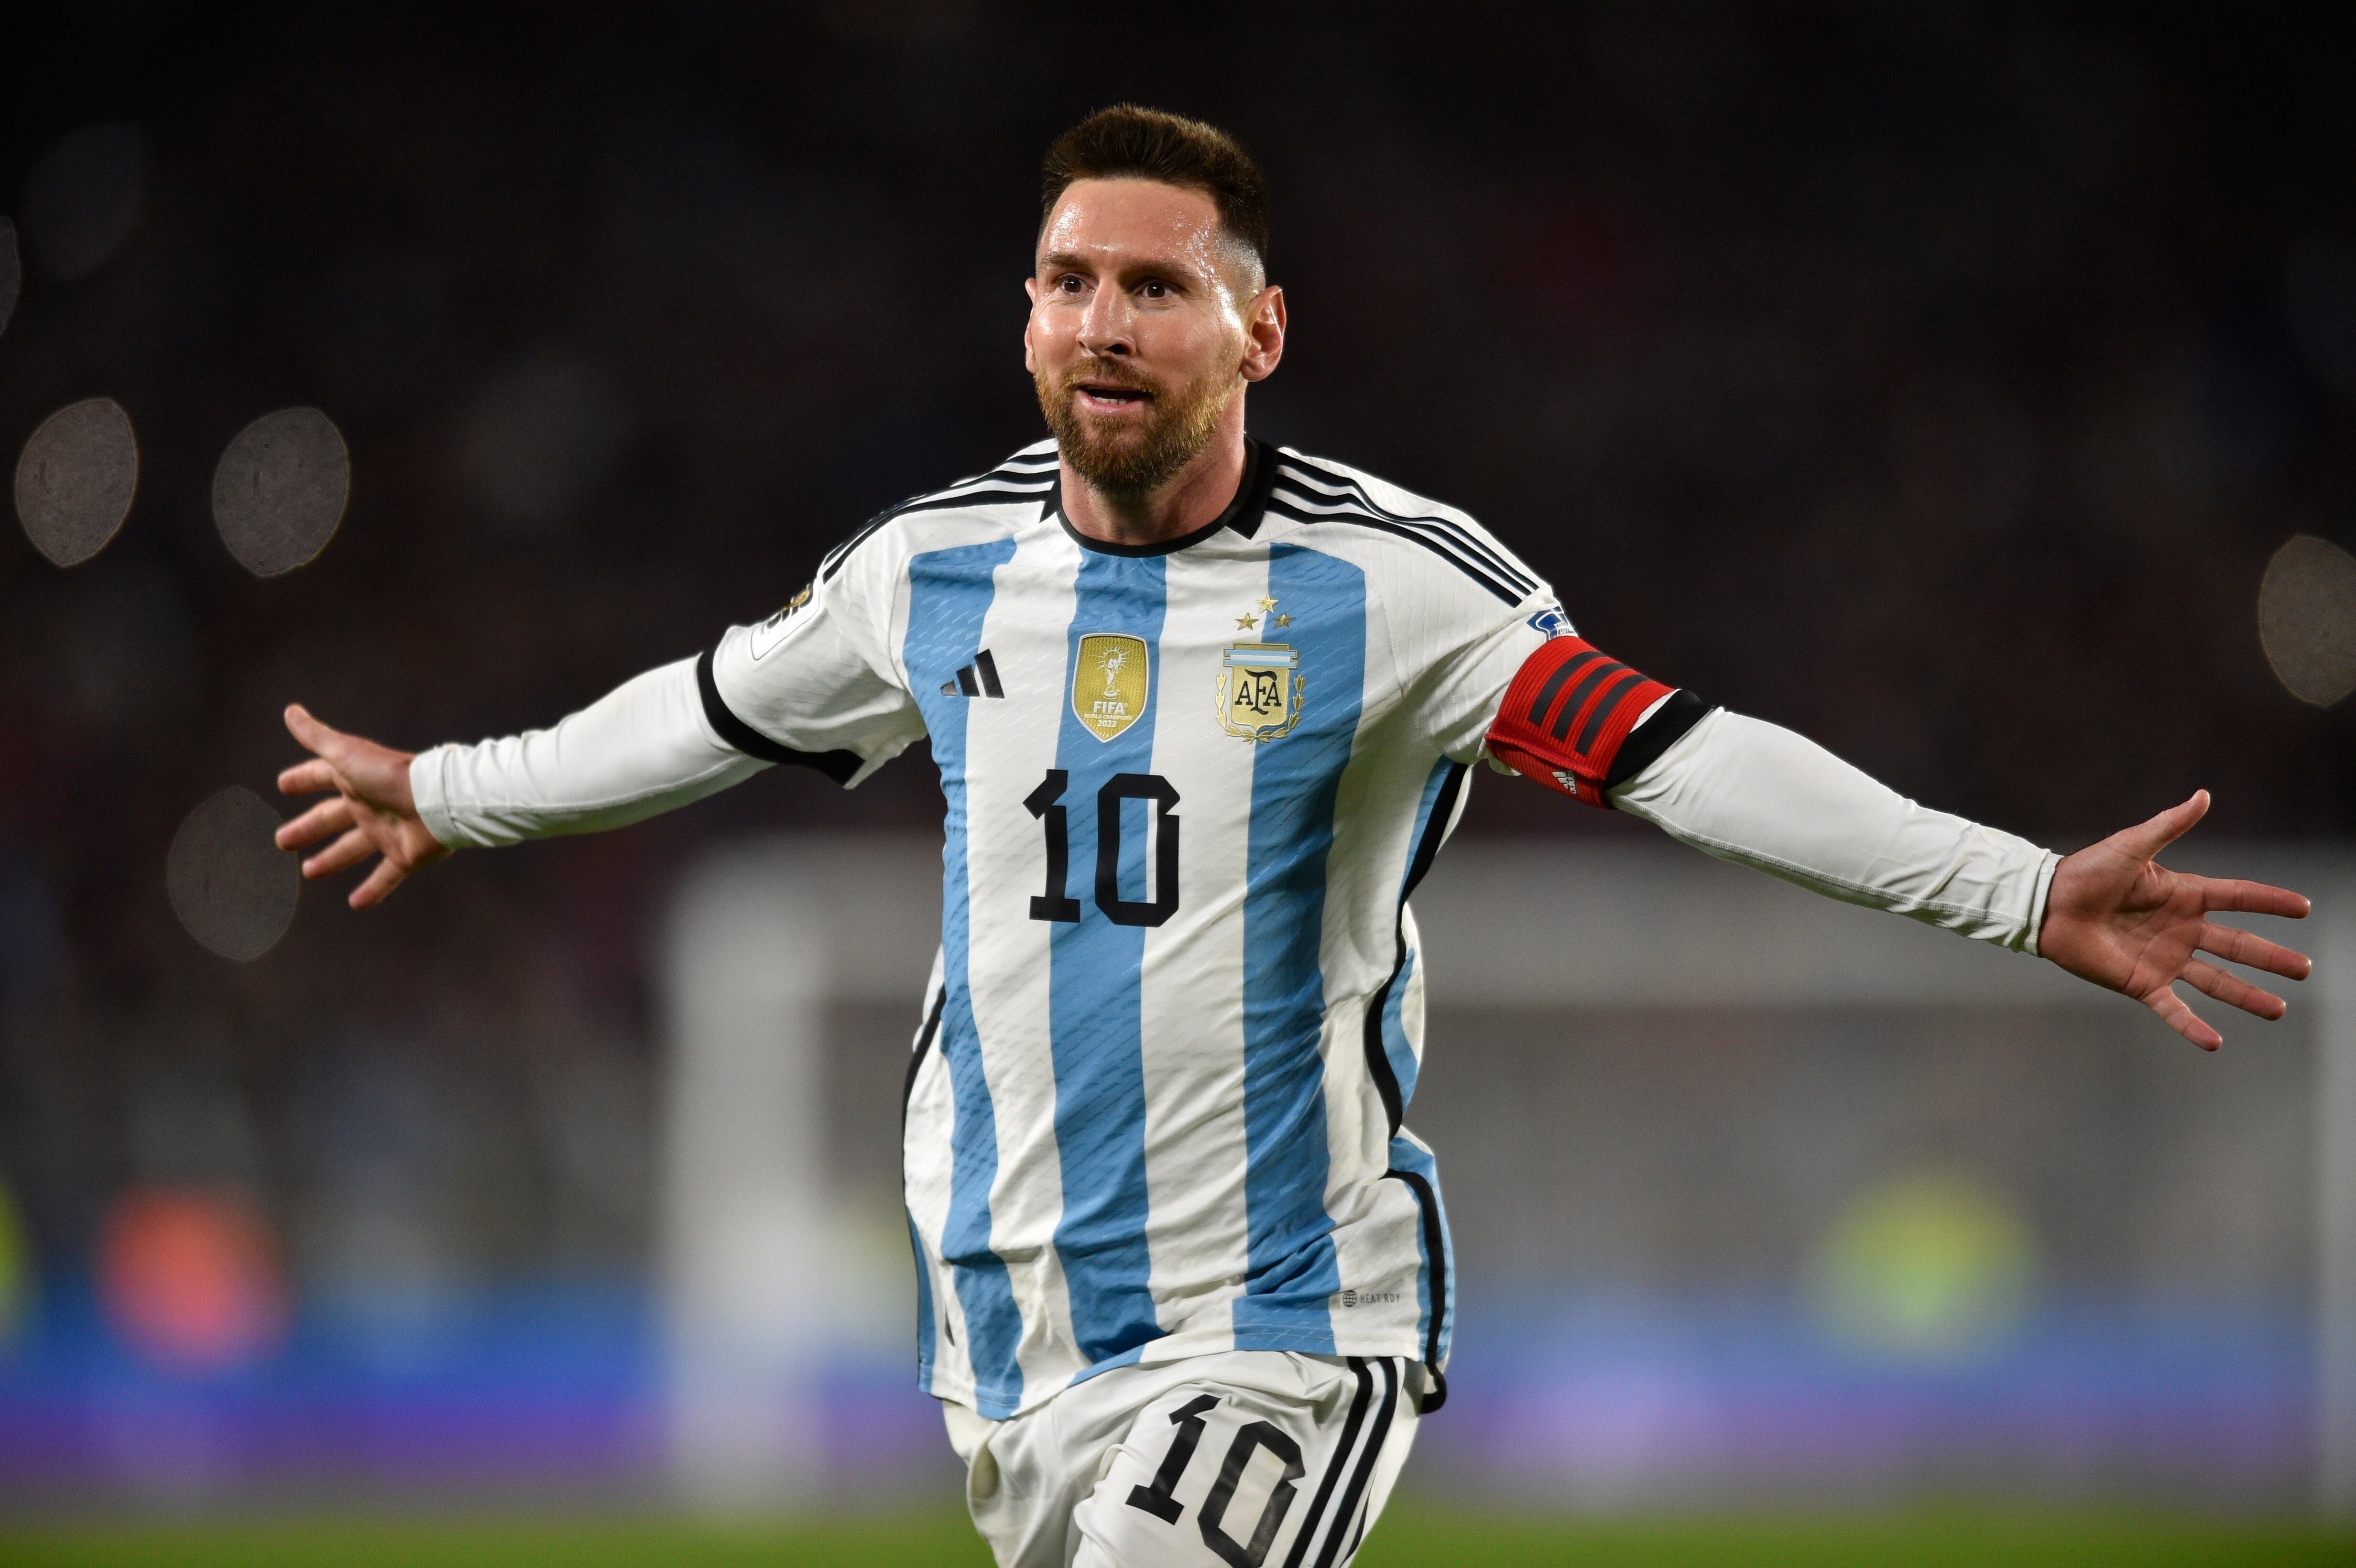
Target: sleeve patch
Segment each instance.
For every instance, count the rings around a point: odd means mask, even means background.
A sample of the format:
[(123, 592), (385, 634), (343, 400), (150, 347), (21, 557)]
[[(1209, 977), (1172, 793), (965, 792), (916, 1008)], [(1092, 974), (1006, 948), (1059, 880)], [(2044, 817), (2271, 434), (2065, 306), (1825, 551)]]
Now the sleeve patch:
[(1491, 754), (1512, 769), (1591, 806), (1608, 807), (1607, 789), (1622, 781), (1613, 767), (1632, 731), (1655, 704), (1663, 705), (1663, 720), (1677, 709), (1679, 731), (1692, 724), (1683, 708), (1699, 709), (1699, 703), (1663, 704), (1673, 689), (1613, 659), (1574, 635), (1552, 636), (1526, 660), (1511, 683), (1486, 740)]

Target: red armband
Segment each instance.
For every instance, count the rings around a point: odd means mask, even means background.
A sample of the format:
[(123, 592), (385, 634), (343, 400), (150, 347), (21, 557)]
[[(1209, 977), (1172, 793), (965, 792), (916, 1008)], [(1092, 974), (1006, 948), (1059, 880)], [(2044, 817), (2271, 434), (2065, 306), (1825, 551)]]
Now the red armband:
[(1486, 739), (1490, 754), (1514, 770), (1591, 806), (1609, 807), (1605, 790), (1615, 782), (1612, 772), (1623, 742), (1646, 710), (1675, 689), (1621, 664), (1574, 635), (1552, 637), (1530, 656), (1515, 677)]

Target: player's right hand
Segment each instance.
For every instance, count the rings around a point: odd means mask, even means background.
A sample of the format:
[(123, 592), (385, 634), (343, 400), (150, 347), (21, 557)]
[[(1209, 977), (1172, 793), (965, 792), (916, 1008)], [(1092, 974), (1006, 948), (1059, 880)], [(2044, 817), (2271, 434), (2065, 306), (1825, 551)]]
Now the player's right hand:
[(278, 828), (274, 840), (281, 849), (296, 850), (339, 833), (332, 843), (303, 861), (302, 875), (313, 880), (343, 870), (376, 854), (382, 858), (348, 899), (352, 909), (364, 909), (380, 901), (412, 872), (450, 853), (425, 827), (415, 807), (409, 772), (412, 755), (332, 729), (297, 704), (288, 706), (284, 718), (290, 733), (316, 756), (282, 771), (277, 783), (282, 793), (290, 795), (336, 791), (336, 797), (321, 803)]

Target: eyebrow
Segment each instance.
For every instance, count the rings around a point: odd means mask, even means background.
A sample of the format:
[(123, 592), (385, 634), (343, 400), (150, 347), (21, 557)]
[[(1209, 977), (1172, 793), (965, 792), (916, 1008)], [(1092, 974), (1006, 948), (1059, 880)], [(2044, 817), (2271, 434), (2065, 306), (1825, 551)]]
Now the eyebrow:
[[(1194, 276), (1194, 268), (1172, 259), (1160, 258), (1135, 261), (1112, 269), (1116, 271), (1149, 271), (1170, 276), (1174, 280)], [(1074, 253), (1057, 251), (1044, 254), (1039, 258), (1038, 266), (1044, 270), (1063, 270), (1096, 271), (1099, 263)]]

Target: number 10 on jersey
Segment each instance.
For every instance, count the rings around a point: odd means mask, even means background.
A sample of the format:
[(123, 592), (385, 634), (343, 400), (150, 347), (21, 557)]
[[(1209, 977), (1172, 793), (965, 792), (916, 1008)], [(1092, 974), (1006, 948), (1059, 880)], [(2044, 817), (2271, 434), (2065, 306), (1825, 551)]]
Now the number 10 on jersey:
[[(1098, 907), (1115, 924), (1151, 928), (1162, 924), (1179, 909), (1180, 820), (1173, 809), (1181, 797), (1165, 778), (1151, 773), (1118, 773), (1098, 791), (1095, 897)], [(1082, 919), (1081, 905), (1068, 892), (1070, 847), (1067, 809), (1062, 799), (1069, 785), (1069, 771), (1052, 768), (1023, 804), (1031, 816), (1041, 822), (1045, 837), (1045, 891), (1029, 901), (1032, 920), (1075, 923)], [(1152, 898), (1145, 901), (1125, 900), (1120, 887), (1125, 803), (1133, 800), (1148, 803), (1149, 862), (1152, 869)]]

